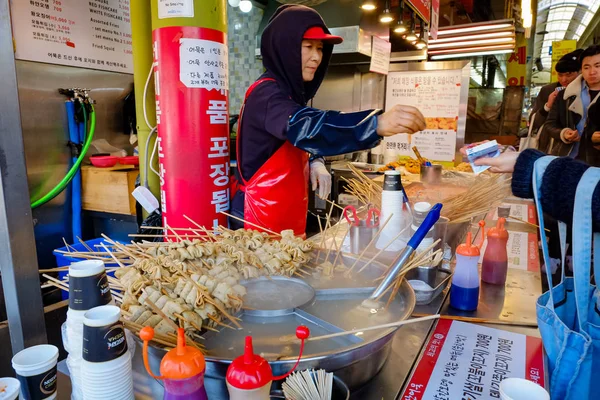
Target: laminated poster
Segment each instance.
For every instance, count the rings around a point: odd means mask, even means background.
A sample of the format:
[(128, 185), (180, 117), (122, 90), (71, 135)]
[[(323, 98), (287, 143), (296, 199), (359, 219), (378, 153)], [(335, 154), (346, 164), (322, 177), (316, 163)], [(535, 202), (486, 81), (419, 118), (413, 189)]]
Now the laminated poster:
[[(540, 272), (540, 261), (538, 245), (538, 238), (537, 233), (530, 233), (507, 230), (509, 234), (507, 246), (508, 264), (508, 268), (512, 268), (530, 271), (531, 272)], [(481, 249), (480, 264), (483, 260), (483, 258), (487, 245), (487, 237)]]
[(400, 134), (384, 140), (386, 161), (390, 161), (390, 157), (394, 159), (400, 156), (408, 156), (417, 159), (412, 150), (413, 145), (418, 148), (422, 156), (432, 161), (453, 162), (455, 158), (459, 110), (460, 105), (462, 70), (436, 70), (434, 71), (411, 71), (389, 72), (387, 80), (385, 107), (387, 111), (397, 104), (417, 107), (425, 117), (427, 125), (426, 129), (411, 136), (410, 144), (408, 134)]
[(15, 39), (16, 49), (15, 57), (20, 60), (24, 60), (126, 73), (133, 73), (131, 32), (129, 0), (10, 0), (13, 34)]
[(406, 400), (452, 400), (456, 399), (475, 400), (500, 399), (499, 386), (501, 381), (510, 377), (524, 378), (545, 386), (542, 340), (538, 338), (463, 322), (447, 320), (439, 320), (410, 379), (399, 399)]

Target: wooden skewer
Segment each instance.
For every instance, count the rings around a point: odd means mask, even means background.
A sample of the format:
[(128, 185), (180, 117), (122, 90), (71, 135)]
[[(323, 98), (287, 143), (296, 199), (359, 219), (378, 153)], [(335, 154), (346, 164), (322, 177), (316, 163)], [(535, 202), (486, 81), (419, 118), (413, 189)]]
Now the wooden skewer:
[(325, 238), (327, 235), (327, 230), (329, 229), (330, 225), (330, 220), (331, 214), (333, 210), (333, 207), (331, 207), (330, 211), (327, 215), (327, 218), (325, 223), (325, 227), (322, 232), (321, 235), (321, 240), (318, 252), (317, 253), (316, 259), (318, 263), (318, 261), (320, 257), (320, 254), (324, 246), (325, 242)]
[(76, 236), (76, 238), (88, 251), (93, 252), (93, 251), (80, 237)]
[(69, 249), (73, 249), (76, 253), (77, 251), (77, 250), (73, 248), (73, 247), (68, 244), (64, 237), (62, 237), (62, 240), (65, 245), (65, 246), (69, 253), (70, 252), (72, 251)]
[[(515, 321), (500, 320), (480, 318), (474, 318), (461, 316), (449, 315), (440, 315), (439, 319), (450, 320), (454, 320), (464, 322), (486, 324), (510, 325), (519, 326), (538, 327), (537, 321), (526, 322), (522, 321), (515, 322)], [(415, 317), (421, 317), (428, 316), (428, 314), (418, 313), (414, 313), (410, 316)]]
[[(173, 238), (182, 237), (178, 235), (168, 234), (161, 235), (157, 234), (156, 235), (150, 234), (128, 234), (128, 237), (133, 237), (133, 238), (137, 237), (146, 238)], [(189, 235), (185, 234), (186, 238), (206, 239), (206, 235)]]
[(146, 296), (145, 302), (152, 310), (155, 313), (160, 316), (163, 320), (167, 322), (170, 327), (176, 332), (177, 332), (179, 327), (159, 308), (147, 297)]
[(221, 214), (223, 214), (229, 217), (244, 223), (252, 226), (256, 228), (267, 232), (277, 236), (281, 236), (281, 234), (260, 226), (256, 224), (249, 222), (241, 218), (239, 218), (225, 212), (221, 212)]
[(339, 249), (336, 247), (337, 254), (334, 260), (333, 266), (335, 269), (335, 267), (342, 252), (341, 249), (350, 231), (351, 227), (352, 226), (349, 226), (344, 236), (340, 245)]
[(382, 233), (386, 226), (391, 220), (393, 216), (393, 212), (388, 218), (383, 225), (373, 237), (371, 240), (363, 250), (355, 261), (351, 267), (351, 268), (345, 273), (349, 275), (355, 267), (359, 261), (370, 247), (380, 235)]
[[(539, 225), (532, 223), (516, 217), (510, 216), (508, 218), (524, 223), (531, 226), (535, 227), (539, 229), (540, 227)], [(550, 232), (550, 230), (546, 228), (545, 229), (546, 232)]]
[(344, 210), (344, 207), (342, 207), (334, 202), (328, 199), (329, 198), (324, 198), (320, 196), (317, 193), (317, 197), (318, 197), (323, 200), (327, 202), (333, 206), (339, 208), (340, 210)]
[(62, 272), (70, 270), (68, 266), (64, 266), (66, 267), (61, 267), (49, 269), (41, 269), (40, 268), (39, 273), (45, 273)]
[[(46, 288), (52, 286), (53, 286), (62, 290), (68, 293), (69, 292), (69, 288), (51, 281), (48, 281), (47, 285), (42, 285), (42, 288)], [(50, 286), (47, 286), (48, 285)]]
[(369, 327), (347, 331), (324, 335), (320, 336), (310, 337), (305, 341), (315, 341), (333, 338), (343, 336), (375, 330), (401, 326), (409, 324), (416, 323), (439, 318), (441, 316), (438, 314), (423, 317), (400, 321)]
[(110, 252), (106, 246), (102, 243), (102, 246), (106, 251), (110, 253), (111, 258), (115, 259), (114, 260), (119, 266), (124, 268), (125, 266)]
[(336, 224), (335, 232), (332, 233), (332, 242), (328, 247), (324, 262), (325, 261), (329, 260), (329, 258), (331, 251), (335, 244), (336, 249), (337, 247), (337, 234), (341, 225), (340, 223)]
[(370, 259), (368, 260), (358, 272), (359, 273), (360, 273), (370, 265), (376, 258), (380, 256), (383, 251), (384, 251), (397, 240), (398, 240), (403, 233), (411, 226), (409, 225), (405, 228), (399, 233), (391, 240)]
[[(195, 221), (186, 215), (184, 214), (183, 216), (190, 222), (197, 227), (202, 229), (203, 227)], [(200, 238), (205, 241), (207, 241), (209, 240), (201, 235), (201, 237)], [(198, 232), (194, 230), (194, 233), (198, 233)]]

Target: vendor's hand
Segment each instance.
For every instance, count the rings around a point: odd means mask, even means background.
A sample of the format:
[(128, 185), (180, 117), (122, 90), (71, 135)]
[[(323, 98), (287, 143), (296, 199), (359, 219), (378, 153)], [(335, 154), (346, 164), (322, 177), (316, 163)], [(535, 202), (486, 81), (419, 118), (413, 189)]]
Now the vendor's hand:
[(591, 138), (592, 143), (593, 147), (597, 150), (600, 150), (600, 131), (595, 131), (597, 132), (594, 132)]
[(392, 108), (378, 117), (378, 122), (377, 133), (381, 136), (390, 136), (402, 133), (413, 134), (426, 128), (425, 118), (417, 108), (411, 106), (397, 105)]
[(489, 170), (490, 172), (501, 173), (512, 173), (514, 169), (519, 153), (514, 151), (509, 150), (503, 153), (496, 157), (492, 157), (480, 158), (474, 161), (474, 164), (480, 166), (492, 166)]
[(324, 164), (323, 159), (314, 159), (310, 164), (310, 175), (312, 190), (316, 192), (317, 186), (319, 190), (317, 194), (320, 198), (324, 199), (328, 198), (331, 191), (332, 180), (330, 174)]
[(564, 134), (565, 140), (566, 140), (570, 143), (578, 142), (580, 141), (580, 137), (577, 130), (569, 129), (570, 130), (566, 130)]
[(550, 109), (552, 108), (557, 96), (558, 96), (559, 93), (560, 92), (555, 90), (550, 94), (547, 102), (546, 105), (547, 108)]

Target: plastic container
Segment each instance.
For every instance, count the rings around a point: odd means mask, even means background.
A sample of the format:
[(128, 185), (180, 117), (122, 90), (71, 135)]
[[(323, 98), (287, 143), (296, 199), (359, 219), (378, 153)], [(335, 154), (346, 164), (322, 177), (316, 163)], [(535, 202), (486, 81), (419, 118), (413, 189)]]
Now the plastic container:
[(506, 378), (500, 384), (500, 396), (501, 400), (550, 400), (550, 397), (547, 391), (542, 387), (534, 382), (521, 378)]
[(508, 231), (504, 228), (505, 218), (499, 218), (496, 227), (491, 228), (487, 234), (487, 244), (482, 263), (482, 279), (484, 282), (496, 285), (505, 285), (507, 274), (508, 265), (507, 244), (509, 237)]
[(16, 354), (12, 359), (12, 366), (16, 373), (20, 384), (21, 395), (25, 399), (30, 399), (34, 398), (51, 400), (56, 398), (57, 384), (57, 364), (59, 352), (57, 347), (50, 345), (37, 345), (25, 349)]
[(452, 281), (450, 292), (450, 305), (454, 308), (465, 311), (473, 311), (477, 309), (478, 305), (480, 281), (478, 266), (480, 255), (480, 251), (478, 246), (472, 244), (472, 232), (467, 233), (466, 243), (459, 245), (456, 251), (456, 265)]
[(139, 165), (139, 156), (125, 156), (127, 157), (122, 157), (118, 159), (119, 163), (123, 165), (135, 165), (135, 166)]
[(206, 400), (208, 399), (204, 384), (204, 377), (206, 365), (203, 354), (196, 348), (187, 346), (183, 328), (178, 329), (177, 347), (169, 351), (163, 358), (160, 365), (161, 376), (155, 376), (151, 371), (148, 360), (148, 343), (154, 336), (154, 330), (150, 327), (145, 327), (140, 332), (140, 336), (144, 342), (143, 358), (146, 369), (149, 375), (156, 379), (163, 380), (165, 389), (163, 398), (170, 400)]
[(0, 392), (0, 400), (15, 400), (18, 398), (20, 390), (20, 381), (14, 378), (7, 377), (5, 378), (0, 378), (0, 388), (4, 388)]
[(91, 162), (93, 166), (101, 168), (107, 168), (112, 167), (116, 165), (119, 159), (118, 157), (112, 156), (94, 156), (90, 157), (90, 162)]
[[(386, 171), (384, 181), (381, 204), (381, 224), (385, 224), (389, 220), (380, 235), (376, 243), (377, 249), (382, 249), (404, 229), (411, 221), (408, 205), (405, 205), (405, 196), (401, 181), (400, 171)], [(406, 241), (401, 238), (389, 245), (386, 251), (401, 251), (406, 245)]]

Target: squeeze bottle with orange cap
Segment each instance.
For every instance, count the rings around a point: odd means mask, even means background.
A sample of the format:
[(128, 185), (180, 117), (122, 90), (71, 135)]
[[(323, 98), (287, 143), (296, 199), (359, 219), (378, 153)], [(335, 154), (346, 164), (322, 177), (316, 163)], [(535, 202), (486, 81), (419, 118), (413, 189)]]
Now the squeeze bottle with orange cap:
[(496, 227), (492, 227), (487, 234), (487, 246), (484, 255), (482, 265), (482, 280), (488, 283), (498, 285), (504, 285), (506, 281), (508, 265), (507, 244), (509, 236), (508, 231), (504, 228), (505, 218), (499, 218)]
[(148, 343), (154, 336), (154, 330), (150, 327), (144, 327), (140, 332), (140, 338), (144, 341), (143, 352), (144, 364), (149, 375), (156, 379), (163, 380), (165, 390), (163, 399), (168, 400), (207, 400), (208, 398), (204, 385), (205, 359), (202, 353), (196, 348), (186, 346), (186, 342), (184, 329), (178, 328), (177, 347), (169, 351), (163, 358), (160, 365), (160, 370), (161, 376), (155, 376), (151, 371), (148, 360)]
[(478, 246), (472, 243), (472, 232), (467, 233), (466, 243), (459, 245), (456, 251), (456, 265), (452, 281), (450, 292), (450, 305), (458, 310), (469, 311), (477, 310), (478, 304), (480, 281), (478, 266), (480, 255), (480, 250)]
[(271, 367), (266, 360), (253, 352), (252, 340), (252, 336), (246, 336), (245, 341), (245, 350), (243, 355), (235, 358), (227, 370), (226, 379), (230, 400), (269, 400), (272, 381), (284, 379), (292, 373), (298, 365), (303, 352), (305, 339), (308, 338), (310, 332), (307, 326), (299, 326), (296, 330), (296, 337), (301, 340), (300, 350), (297, 362), (289, 372), (281, 376), (273, 376)]

